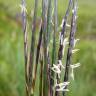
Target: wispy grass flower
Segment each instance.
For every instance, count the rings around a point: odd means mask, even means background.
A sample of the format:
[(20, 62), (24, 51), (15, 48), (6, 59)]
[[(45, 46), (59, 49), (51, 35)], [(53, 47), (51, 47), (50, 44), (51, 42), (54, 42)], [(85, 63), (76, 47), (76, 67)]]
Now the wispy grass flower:
[[(31, 46), (30, 50), (28, 50), (28, 46), (27, 34), (28, 36), (27, 29), (27, 17), (26, 12), (27, 14), (26, 4), (25, 0), (22, 0), (22, 4), (20, 5), (21, 9), (22, 17), (22, 21), (24, 36), (24, 47), (25, 65), (25, 70), (26, 88), (26, 96), (34, 96), (38, 89), (39, 91), (39, 96), (65, 96), (65, 93), (70, 90), (66, 87), (70, 84), (69, 80), (69, 76), (71, 76), (74, 81), (74, 69), (80, 66), (80, 63), (74, 64), (72, 64), (72, 55), (80, 50), (75, 48), (76, 44), (79, 40), (80, 39), (75, 39), (76, 26), (77, 16), (77, 0), (69, 0), (67, 9), (65, 13), (65, 15), (60, 26), (59, 27), (61, 27), (60, 37), (59, 35), (59, 45), (57, 43), (57, 35), (60, 30), (58, 29), (58, 9), (57, 11), (58, 5), (58, 0), (54, 0), (54, 4), (52, 1), (53, 0), (42, 0), (42, 12), (40, 22), (40, 26), (38, 40), (37, 42), (36, 40), (37, 23), (38, 3), (39, 3), (38, 0), (35, 0), (34, 13), (32, 20), (32, 27)], [(40, 88), (37, 89), (34, 88), (37, 88), (36, 79), (37, 81), (37, 74), (39, 74), (38, 79), (39, 77), (39, 87)], [(62, 73), (64, 77), (64, 80), (62, 80)], [(70, 15), (70, 11), (72, 15), (72, 18)], [(30, 54), (28, 57), (28, 52), (30, 52)], [(63, 61), (67, 63), (64, 65)], [(60, 91), (64, 93), (61, 95)], [(69, 18), (71, 17), (71, 21), (69, 22), (70, 19)], [(66, 33), (69, 31), (70, 29), (70, 33)], [(65, 49), (65, 48), (67, 49), (67, 54)], [(63, 58), (65, 56), (68, 58)], [(39, 73), (37, 72), (39, 69)], [(37, 66), (40, 65), (39, 67)], [(53, 11), (52, 9), (53, 7)], [(67, 29), (68, 27), (68, 31)]]
[(79, 67), (80, 65), (80, 63), (78, 63), (76, 64), (70, 65), (71, 70), (71, 74), (70, 75), (74, 81), (74, 72), (73, 72), (75, 68)]
[(61, 90), (61, 92), (64, 91), (69, 91), (69, 90), (65, 88), (65, 87), (69, 85), (70, 82), (65, 82), (61, 83), (55, 85), (55, 90), (60, 92)]
[[(72, 0), (73, 7), (72, 12), (72, 16), (71, 27), (69, 41), (69, 46), (67, 55), (66, 64), (65, 73), (64, 78), (64, 82), (67, 82), (69, 78), (69, 72), (70, 66), (72, 59), (72, 51), (75, 52), (79, 50), (76, 49), (75, 51), (73, 50), (74, 46), (74, 42), (75, 38), (74, 40), (75, 36), (76, 28), (76, 23), (77, 9), (77, 0), (75, 1), (76, 0)], [(71, 74), (74, 80), (73, 71), (72, 69), (72, 74)], [(65, 96), (65, 92), (63, 92), (63, 96)], [(66, 86), (66, 88), (67, 88), (67, 87)]]

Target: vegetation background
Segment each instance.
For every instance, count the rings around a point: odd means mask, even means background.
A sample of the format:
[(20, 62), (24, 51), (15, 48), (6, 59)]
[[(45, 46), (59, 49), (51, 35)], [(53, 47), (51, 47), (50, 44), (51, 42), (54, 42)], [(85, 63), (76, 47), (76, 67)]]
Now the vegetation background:
[[(24, 89), (25, 84), (24, 75), (24, 62), (23, 43), (23, 34), (21, 26), (20, 8), (19, 6), (21, 2), (20, 0), (0, 0), (0, 96), (25, 96), (25, 87)], [(68, 96), (96, 96), (96, 0), (79, 0), (78, 5), (79, 3), (78, 16), (78, 25), (76, 37), (81, 39), (77, 46), (80, 50), (74, 57), (74, 61), (77, 62), (79, 61), (81, 63), (81, 67), (75, 70), (75, 79), (72, 83), (70, 87), (70, 91), (68, 94)], [(67, 0), (58, 0), (58, 13), (59, 25), (65, 13), (65, 11), (67, 4)], [(33, 14), (30, 14), (34, 6), (34, 0), (25, 0), (27, 1), (28, 17), (29, 23), (31, 20), (31, 15)], [(39, 19), (39, 18), (41, 10), (39, 10), (38, 17), (38, 21)], [(30, 32), (31, 32), (31, 30), (27, 30)], [(41, 4), (41, 0), (39, 1)], [(38, 80), (37, 83), (38, 85)]]

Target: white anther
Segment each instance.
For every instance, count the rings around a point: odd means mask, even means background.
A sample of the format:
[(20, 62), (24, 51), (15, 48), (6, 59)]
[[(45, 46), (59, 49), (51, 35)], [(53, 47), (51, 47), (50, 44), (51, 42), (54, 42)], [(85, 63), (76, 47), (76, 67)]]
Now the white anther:
[(63, 28), (64, 20), (63, 18), (61, 25), (59, 26), (62, 28)]
[(59, 67), (58, 66), (58, 65), (53, 64), (53, 67), (50, 69), (53, 70), (55, 73), (60, 74), (61, 72), (61, 71)]
[(71, 69), (71, 74), (70, 75), (74, 81), (74, 68), (76, 68), (80, 66), (80, 63), (78, 63), (76, 64), (70, 65)]
[(75, 48), (76, 44), (80, 39), (75, 39), (74, 42), (74, 46)]
[(22, 12), (26, 12), (27, 14), (27, 10), (25, 6), (20, 4), (19, 7), (20, 5), (21, 11)]
[(71, 25), (67, 24), (66, 25), (67, 27), (71, 27)]
[(70, 82), (62, 82), (64, 83), (60, 83), (55, 85), (56, 91), (69, 91), (69, 90), (65, 88), (65, 87), (69, 85)]
[(69, 45), (68, 38), (65, 38), (63, 42), (63, 55), (64, 57), (65, 48), (68, 43)]
[(58, 65), (60, 69), (60, 65), (64, 70), (66, 68), (62, 65), (62, 61), (60, 60), (58, 60), (59, 64)]
[(69, 66), (73, 69), (76, 68), (80, 66), (80, 63), (75, 63), (77, 64), (75, 64)]
[(80, 50), (81, 49), (76, 49), (72, 50), (72, 53), (74, 53)]

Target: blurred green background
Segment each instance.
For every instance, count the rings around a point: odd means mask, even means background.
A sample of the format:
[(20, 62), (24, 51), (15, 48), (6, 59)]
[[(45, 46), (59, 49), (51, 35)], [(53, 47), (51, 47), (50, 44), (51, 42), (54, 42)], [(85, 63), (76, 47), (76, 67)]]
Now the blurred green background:
[[(20, 10), (19, 6), (21, 2), (20, 0), (0, 0), (0, 96), (25, 96), (25, 91), (24, 85), (25, 87), (24, 74), (24, 66), (23, 40), (23, 33), (21, 27), (21, 23)], [(80, 50), (74, 57), (74, 62), (79, 62), (81, 63), (81, 67), (75, 70), (75, 79), (70, 86), (70, 91), (68, 94), (68, 96), (96, 96), (96, 0), (79, 0), (78, 19), (78, 25), (76, 37), (81, 39), (77, 46)], [(59, 22), (61, 22), (64, 15), (67, 4), (66, 3), (67, 0), (58, 0), (58, 16)], [(33, 7), (34, 1), (32, 0), (27, 0), (28, 17), (29, 19), (31, 18), (30, 14)], [(41, 10), (38, 11), (41, 12)]]

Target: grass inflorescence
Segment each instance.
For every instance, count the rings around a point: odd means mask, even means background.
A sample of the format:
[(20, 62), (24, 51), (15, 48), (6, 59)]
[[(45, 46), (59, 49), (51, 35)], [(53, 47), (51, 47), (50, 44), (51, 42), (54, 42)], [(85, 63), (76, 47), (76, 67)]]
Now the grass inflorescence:
[[(40, 23), (40, 28), (38, 34), (38, 41), (36, 38), (37, 33), (37, 28), (36, 24), (38, 15), (38, 5), (39, 1), (37, 0), (35, 0), (34, 13), (32, 20), (32, 31), (31, 42), (29, 46), (28, 43), (28, 41), (27, 36), (28, 38), (27, 25), (27, 19), (26, 12), (27, 14), (26, 4), (25, 0), (22, 0), (21, 8), (22, 10), (22, 21), (24, 36), (24, 41), (25, 69), (26, 90), (26, 96), (34, 96), (37, 90), (39, 90), (39, 96), (65, 96), (67, 91), (69, 91), (68, 86), (70, 84), (69, 80), (69, 76), (73, 78), (71, 79), (74, 79), (74, 76), (73, 69), (79, 67), (80, 65), (79, 63), (73, 64), (72, 59), (72, 54), (78, 51), (80, 49), (74, 49), (76, 42), (80, 39), (75, 39), (76, 28), (77, 20), (77, 9), (78, 5), (77, 4), (77, 0), (69, 0), (68, 6), (66, 10), (65, 15), (62, 21), (62, 23), (58, 28), (58, 4), (57, 0), (51, 1), (53, 0), (42, 0), (42, 11)], [(36, 88), (36, 82), (38, 74), (38, 69), (40, 73), (39, 76), (39, 78), (38, 83), (39, 81), (39, 85), (38, 89), (34, 89)], [(59, 37), (59, 44), (57, 44), (57, 41)], [(68, 51), (66, 53), (65, 51), (65, 47)], [(28, 51), (28, 47), (30, 46), (30, 50)], [(60, 79), (62, 78), (63, 75), (64, 79), (65, 80)], [(60, 36), (57, 35), (59, 32)], [(65, 60), (66, 64), (62, 64), (64, 63)], [(58, 31), (61, 30), (61, 32)], [(64, 58), (65, 56), (66, 58), (66, 59)], [(62, 76), (61, 75), (62, 72)]]

